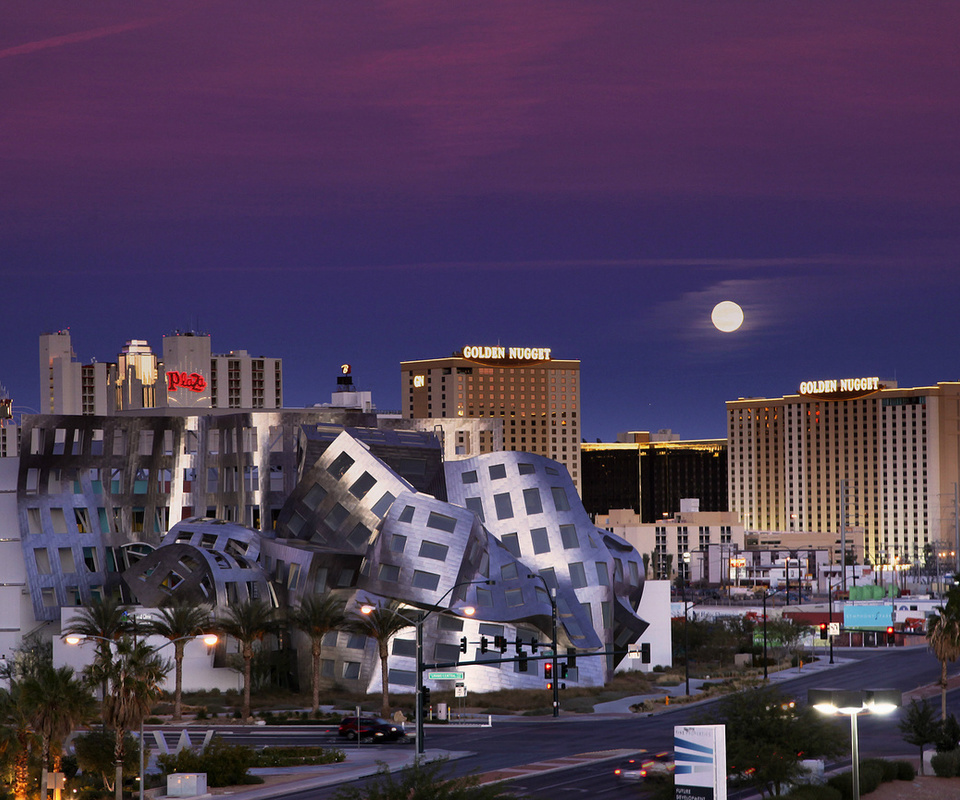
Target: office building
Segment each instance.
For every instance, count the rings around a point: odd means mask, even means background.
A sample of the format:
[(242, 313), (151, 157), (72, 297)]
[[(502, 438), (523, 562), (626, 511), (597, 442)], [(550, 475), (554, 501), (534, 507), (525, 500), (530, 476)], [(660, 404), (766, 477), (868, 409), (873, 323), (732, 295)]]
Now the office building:
[(40, 364), (41, 408), (44, 413), (106, 416), (116, 413), (158, 408), (189, 410), (211, 408), (250, 409), (274, 409), (282, 407), (282, 359), (251, 355), (245, 350), (231, 351), (225, 354), (212, 354), (210, 334), (178, 331), (163, 338), (162, 362), (158, 360), (146, 339), (131, 339), (125, 344), (115, 362), (79, 363), (73, 350), (69, 330), (40, 336)]
[[(543, 455), (565, 465), (578, 491), (581, 485), (580, 464), (580, 361), (555, 359), (550, 349), (495, 346), (467, 346), (450, 357), (401, 362), (402, 414), (405, 419), (499, 419), (503, 420), (502, 449)], [(464, 438), (463, 448), (482, 454), (500, 449), (499, 431), (479, 429), (467, 448)]]
[(960, 452), (960, 383), (943, 382), (927, 387), (899, 388), (895, 382), (870, 377), (802, 382), (797, 393), (779, 398), (743, 398), (727, 402), (729, 493), (730, 510), (739, 515), (748, 530), (839, 532), (853, 531), (847, 542), (863, 540), (863, 552), (855, 552), (857, 560), (881, 565), (923, 561), (930, 551), (945, 546), (956, 555), (956, 498)]
[(723, 512), (727, 510), (727, 446), (725, 440), (681, 440), (669, 430), (656, 433), (634, 432), (619, 435), (616, 443), (582, 443), (581, 448), (581, 493), (585, 509), (594, 518), (615, 509), (631, 509), (643, 523), (654, 523), (680, 508), (680, 499), (697, 498), (701, 512)]

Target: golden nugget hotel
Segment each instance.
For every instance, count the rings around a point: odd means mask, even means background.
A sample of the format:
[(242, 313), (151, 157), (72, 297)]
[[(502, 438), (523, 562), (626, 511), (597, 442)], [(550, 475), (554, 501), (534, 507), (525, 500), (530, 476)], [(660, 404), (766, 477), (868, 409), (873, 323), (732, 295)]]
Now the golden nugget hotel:
[(899, 388), (894, 382), (863, 376), (812, 380), (800, 383), (797, 393), (774, 399), (743, 398), (726, 402), (728, 431), (728, 493), (730, 510), (738, 513), (747, 530), (839, 532), (842, 524), (849, 533), (862, 530), (865, 554), (855, 553), (858, 561), (866, 557), (872, 564), (902, 564), (924, 559), (925, 544), (953, 559), (957, 531), (955, 506), (960, 458), (960, 383), (948, 382), (925, 387)]
[(502, 420), (502, 444), (493, 433), (479, 432), (481, 440), (466, 449), (481, 453), (495, 450), (522, 451), (543, 455), (564, 464), (579, 492), (580, 484), (580, 361), (554, 358), (551, 348), (469, 345), (449, 357), (401, 362), (402, 414), (406, 419), (487, 418)]

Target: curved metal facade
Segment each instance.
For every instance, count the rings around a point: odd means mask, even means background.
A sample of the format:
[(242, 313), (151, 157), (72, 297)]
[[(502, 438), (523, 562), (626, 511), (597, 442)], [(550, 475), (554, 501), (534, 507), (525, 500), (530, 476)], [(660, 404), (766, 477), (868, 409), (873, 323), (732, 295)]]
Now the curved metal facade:
[[(21, 463), (20, 509), (24, 551), (36, 610), (53, 620), (62, 605), (73, 605), (114, 589), (153, 606), (174, 595), (223, 607), (248, 598), (261, 598), (280, 606), (295, 606), (306, 594), (338, 592), (355, 612), (361, 603), (397, 600), (429, 615), (423, 625), (426, 663), (496, 660), (501, 653), (480, 653), (479, 638), (549, 642), (553, 612), (544, 584), (556, 595), (560, 657), (569, 646), (578, 650), (578, 666), (568, 680), (594, 686), (605, 682), (615, 666), (613, 657), (587, 655), (635, 641), (647, 626), (635, 613), (643, 589), (641, 556), (623, 540), (592, 526), (565, 467), (542, 456), (503, 451), (443, 465), (437, 438), (422, 432), (343, 427), (283, 411), (250, 415), (38, 418), (26, 435), (39, 447)], [(380, 687), (376, 646), (359, 635), (330, 633), (323, 647), (323, 676), (372, 691)], [(525, 673), (514, 663), (464, 666), (471, 691), (543, 686), (537, 662)], [(415, 686), (413, 629), (394, 638), (390, 663), (390, 684), (400, 689)], [(461, 638), (469, 642), (467, 655), (461, 654)], [(119, 474), (120, 486), (104, 483)], [(260, 526), (251, 525), (254, 507)]]

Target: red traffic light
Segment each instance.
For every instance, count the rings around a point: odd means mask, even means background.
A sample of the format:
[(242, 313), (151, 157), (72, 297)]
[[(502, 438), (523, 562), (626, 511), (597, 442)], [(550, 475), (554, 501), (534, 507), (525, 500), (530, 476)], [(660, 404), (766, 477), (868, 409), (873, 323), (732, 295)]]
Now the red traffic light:
[(543, 666), (543, 674), (544, 678), (549, 680), (552, 676), (552, 662), (545, 662)]
[(893, 626), (888, 626), (886, 630), (888, 636), (892, 636), (893, 635), (895, 630)]

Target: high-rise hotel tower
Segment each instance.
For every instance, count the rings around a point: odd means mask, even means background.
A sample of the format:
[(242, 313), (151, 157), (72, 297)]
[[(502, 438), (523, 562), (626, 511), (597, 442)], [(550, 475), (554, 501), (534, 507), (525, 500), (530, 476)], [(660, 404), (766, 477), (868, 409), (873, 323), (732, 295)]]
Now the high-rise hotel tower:
[(960, 461), (960, 383), (950, 382), (925, 387), (898, 388), (894, 382), (869, 377), (801, 382), (797, 393), (774, 399), (743, 398), (727, 402), (729, 510), (737, 512), (748, 530), (840, 532), (841, 527), (862, 529), (866, 554), (856, 553), (858, 561), (865, 556), (876, 565), (922, 561), (930, 551), (957, 553), (957, 486)]
[[(467, 346), (450, 357), (401, 362), (402, 412), (406, 419), (457, 418), (498, 418), (503, 420), (502, 450), (541, 454), (561, 463), (567, 468), (575, 485), (580, 489), (580, 361), (555, 359), (550, 348), (487, 346)], [(483, 453), (501, 449), (493, 434), (479, 434), (489, 439), (465, 444), (465, 451)]]

